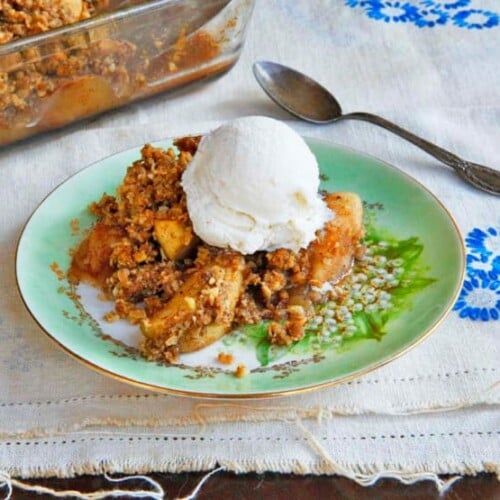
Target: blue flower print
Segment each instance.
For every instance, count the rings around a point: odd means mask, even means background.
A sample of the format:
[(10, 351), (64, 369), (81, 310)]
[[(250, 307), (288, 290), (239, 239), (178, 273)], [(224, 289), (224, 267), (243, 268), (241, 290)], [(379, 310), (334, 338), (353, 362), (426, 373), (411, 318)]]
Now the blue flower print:
[(453, 21), (457, 26), (470, 29), (476, 29), (491, 28), (499, 25), (499, 15), (493, 12), (476, 9), (466, 10), (460, 11), (453, 16)]
[(489, 227), (485, 230), (478, 228), (473, 229), (467, 236), (465, 240), (467, 248), (473, 253), (489, 256), (493, 256), (500, 255), (500, 229)]
[(474, 321), (479, 320), (483, 321), (496, 320), (500, 319), (500, 281), (496, 281), (481, 280), (474, 278), (470, 278), (469, 280), (465, 280), (462, 290), (458, 299), (454, 306), (454, 310), (459, 311), (460, 318), (469, 318)]
[(500, 278), (500, 255), (493, 259), (488, 256), (483, 254), (481, 255), (467, 254), (467, 274), (472, 277), (477, 277), (483, 280), (496, 280)]
[(475, 228), (469, 232), (465, 240), (468, 253), (466, 263), (467, 278), (464, 282), (459, 298), (454, 306), (454, 310), (459, 312), (459, 317), (465, 319), (488, 321), (493, 320), (499, 320), (500, 316), (500, 231), (492, 226), (485, 229)]
[(418, 14), (418, 8), (408, 3), (397, 0), (394, 1), (390, 0), (369, 0), (364, 3), (367, 13), (369, 17), (387, 22), (407, 22), (416, 18)]
[[(482, 0), (344, 0), (344, 4), (347, 8), (355, 9), (361, 14), (375, 21), (380, 21), (384, 24), (395, 24), (408, 26), (410, 30), (414, 28), (425, 29), (444, 27), (449, 29), (476, 30), (485, 30), (500, 26), (500, 3), (499, 8), (491, 7), (491, 0), (486, 6)], [(322, 0), (321, 5), (325, 8), (319, 9), (311, 9), (309, 0), (276, 0), (279, 6), (295, 19), (312, 27), (317, 32), (319, 28), (325, 26), (325, 31), (332, 37), (332, 17), (337, 8), (337, 0)]]
[(455, 9), (469, 5), (471, 0), (458, 0), (440, 1), (442, 2), (431, 0), (424, 0), (419, 3), (424, 6), (429, 7), (433, 7), (435, 8), (448, 10)]
[(436, 25), (442, 25), (446, 24), (449, 18), (448, 14), (445, 12), (436, 8), (431, 8), (429, 9), (425, 9), (420, 11), (418, 16), (413, 20), (415, 24), (420, 27), (433, 27)]
[(492, 279), (496, 280), (500, 279), (500, 255), (499, 255), (492, 259), (492, 268), (489, 273), (489, 277)]
[(354, 8), (356, 7), (361, 6), (365, 3), (363, 0), (345, 0), (345, 4), (349, 7)]
[(346, 6), (360, 9), (370, 18), (387, 23), (411, 23), (420, 28), (433, 28), (446, 25), (452, 27), (473, 30), (481, 30), (500, 26), (500, 13), (482, 9), (477, 7), (478, 0), (343, 0)]

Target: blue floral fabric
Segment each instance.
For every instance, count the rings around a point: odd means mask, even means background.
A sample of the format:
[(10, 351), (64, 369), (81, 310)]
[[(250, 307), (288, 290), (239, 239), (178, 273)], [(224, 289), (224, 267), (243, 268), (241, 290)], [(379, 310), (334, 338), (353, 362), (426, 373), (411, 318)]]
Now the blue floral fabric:
[(472, 320), (495, 321), (500, 320), (500, 229), (489, 227), (485, 229), (476, 228), (469, 232), (465, 241), (468, 250), (467, 261), (467, 275), (461, 292), (454, 308), (462, 319), (468, 318)]
[(492, 28), (500, 26), (500, 17), (499, 12), (481, 8), (472, 0), (407, 0), (344, 0), (348, 7), (360, 9), (371, 19), (388, 23), (411, 23), (420, 28), (430, 28), (447, 25), (472, 30), (479, 30)]

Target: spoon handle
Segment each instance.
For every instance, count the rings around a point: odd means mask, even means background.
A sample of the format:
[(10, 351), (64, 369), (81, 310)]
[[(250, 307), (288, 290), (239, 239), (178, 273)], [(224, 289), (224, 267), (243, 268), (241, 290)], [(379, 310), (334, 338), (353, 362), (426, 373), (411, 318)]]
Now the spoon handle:
[(452, 153), (414, 134), (391, 122), (379, 116), (364, 112), (356, 112), (342, 115), (342, 119), (353, 119), (370, 122), (394, 133), (412, 143), (445, 164), (460, 172), (466, 170), (468, 166), (468, 162), (464, 160)]

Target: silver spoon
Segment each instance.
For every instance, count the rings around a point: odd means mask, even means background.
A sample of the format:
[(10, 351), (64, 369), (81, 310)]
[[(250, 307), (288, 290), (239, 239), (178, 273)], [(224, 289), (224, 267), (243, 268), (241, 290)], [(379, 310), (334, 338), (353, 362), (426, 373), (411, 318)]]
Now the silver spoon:
[(304, 120), (319, 124), (331, 123), (345, 119), (353, 119), (366, 121), (384, 128), (402, 137), (420, 148), (443, 163), (453, 168), (463, 180), (477, 188), (495, 195), (500, 195), (500, 171), (464, 160), (452, 153), (398, 126), (379, 116), (363, 112), (355, 112), (347, 114), (342, 114), (342, 110), (338, 102), (330, 92), (315, 81), (300, 72), (274, 62), (260, 61), (253, 64), (253, 72), (259, 84), (272, 100), (292, 114)]

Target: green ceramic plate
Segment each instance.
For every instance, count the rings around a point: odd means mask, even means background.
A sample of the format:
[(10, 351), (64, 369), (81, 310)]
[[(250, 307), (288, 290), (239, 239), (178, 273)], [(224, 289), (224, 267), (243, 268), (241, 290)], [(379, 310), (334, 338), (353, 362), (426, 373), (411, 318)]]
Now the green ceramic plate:
[[(319, 309), (303, 340), (289, 348), (271, 346), (267, 341), (265, 324), (254, 326), (234, 332), (215, 344), (197, 353), (182, 356), (179, 364), (171, 366), (145, 361), (137, 350), (140, 337), (138, 329), (123, 322), (108, 324), (101, 319), (112, 308), (111, 304), (100, 301), (95, 290), (86, 285), (73, 290), (64, 277), (70, 261), (69, 253), (82, 237), (76, 227), (89, 228), (94, 219), (85, 211), (89, 203), (100, 198), (103, 192), (113, 194), (125, 174), (127, 166), (140, 157), (139, 147), (105, 159), (77, 173), (48, 196), (29, 220), (19, 241), (16, 266), (19, 289), (27, 307), (42, 329), (67, 352), (94, 369), (120, 380), (154, 390), (191, 396), (237, 398), (264, 397), (295, 393), (344, 381), (367, 372), (388, 362), (418, 343), (436, 327), (451, 308), (461, 285), (464, 267), (464, 252), (461, 237), (455, 223), (440, 202), (421, 185), (397, 169), (378, 160), (330, 143), (307, 140), (318, 160), (322, 174), (322, 188), (328, 191), (353, 191), (361, 196), (365, 204), (367, 254), (357, 265), (347, 282), (334, 289), (339, 299)], [(217, 352), (231, 352), (236, 360), (234, 366), (224, 366), (216, 362)], [(250, 370), (246, 377), (234, 377), (235, 366), (241, 362)], [(172, 142), (164, 141), (157, 145), (168, 147)]]

